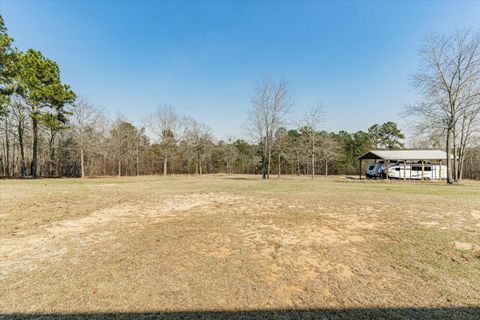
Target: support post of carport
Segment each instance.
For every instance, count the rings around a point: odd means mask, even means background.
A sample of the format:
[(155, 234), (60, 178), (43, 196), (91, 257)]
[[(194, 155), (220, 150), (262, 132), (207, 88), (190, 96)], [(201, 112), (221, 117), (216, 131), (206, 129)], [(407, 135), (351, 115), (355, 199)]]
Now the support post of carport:
[(362, 170), (361, 166), (362, 162), (362, 159), (359, 159), (359, 180), (362, 180), (362, 174), (361, 170)]
[(406, 180), (406, 160), (404, 160), (404, 175), (403, 179)]
[(386, 178), (388, 181), (389, 177), (389, 160), (386, 160)]
[(422, 169), (422, 180), (424, 180), (424, 160), (421, 161)]
[(442, 160), (440, 160), (439, 163), (439, 178), (441, 181), (442, 177)]

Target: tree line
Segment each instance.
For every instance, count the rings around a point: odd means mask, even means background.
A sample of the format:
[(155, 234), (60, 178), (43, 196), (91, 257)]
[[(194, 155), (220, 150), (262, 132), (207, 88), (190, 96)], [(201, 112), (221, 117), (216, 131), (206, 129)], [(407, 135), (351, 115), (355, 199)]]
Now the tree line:
[[(112, 175), (125, 176), (156, 174), (175, 174), (234, 173), (259, 174), (267, 180), (271, 175), (294, 174), (301, 175), (358, 174), (357, 157), (369, 149), (403, 149), (405, 137), (394, 121), (372, 125), (367, 131), (349, 132), (328, 132), (321, 130), (324, 118), (324, 109), (320, 103), (308, 109), (300, 120), (291, 121), (295, 105), (288, 82), (265, 79), (258, 82), (254, 90), (246, 124), (250, 140), (233, 138), (218, 140), (207, 125), (188, 116), (179, 114), (173, 106), (163, 105), (144, 117), (141, 125), (136, 125), (125, 118), (109, 119), (104, 111), (86, 98), (78, 97), (70, 87), (62, 82), (58, 65), (32, 48), (23, 53), (15, 48), (0, 15), (0, 175), (6, 177), (78, 177)], [(446, 112), (431, 120), (432, 113), (425, 108), (436, 106), (433, 100), (443, 98), (445, 94), (426, 87), (433, 70), (426, 68), (421, 71), (430, 77), (419, 74), (417, 78), (423, 101), (407, 108), (419, 120), (415, 128), (421, 138), (414, 142), (418, 147), (451, 149), (460, 156), (454, 160), (452, 176), (457, 180), (463, 177), (480, 178), (478, 127), (478, 101), (456, 93), (457, 100), (454, 119), (447, 119)], [(457, 91), (468, 90), (474, 97), (474, 84), (464, 85), (463, 74)], [(475, 72), (470, 71), (468, 81), (478, 84)], [(478, 61), (469, 61), (478, 68)], [(427, 65), (431, 60), (423, 59)]]
[[(41, 122), (37, 138), (38, 155), (37, 175), (51, 177), (69, 176), (76, 177), (112, 175), (127, 176), (157, 174), (176, 174), (233, 173), (274, 175), (291, 174), (305, 175), (326, 174), (354, 174), (358, 171), (356, 157), (373, 147), (374, 138), (378, 138), (378, 132), (374, 137), (371, 133), (360, 131), (355, 133), (314, 131), (306, 125), (296, 129), (276, 128), (273, 132), (271, 141), (254, 143), (232, 138), (221, 140), (216, 140), (208, 126), (189, 117), (181, 116), (170, 106), (163, 106), (145, 117), (144, 126), (140, 127), (122, 118), (109, 120), (103, 111), (85, 99), (77, 99), (73, 104), (67, 107), (68, 119), (63, 126), (51, 128)], [(22, 103), (16, 102), (7, 106), (8, 115), (2, 118), (0, 174), (10, 177), (30, 177), (33, 157), (33, 121), (30, 110)], [(386, 145), (394, 143), (387, 138), (393, 133), (389, 132), (382, 135)], [(394, 123), (386, 123), (381, 127), (398, 129)], [(264, 168), (268, 161), (270, 169), (266, 172)], [(270, 154), (270, 160), (266, 159), (265, 154)]]

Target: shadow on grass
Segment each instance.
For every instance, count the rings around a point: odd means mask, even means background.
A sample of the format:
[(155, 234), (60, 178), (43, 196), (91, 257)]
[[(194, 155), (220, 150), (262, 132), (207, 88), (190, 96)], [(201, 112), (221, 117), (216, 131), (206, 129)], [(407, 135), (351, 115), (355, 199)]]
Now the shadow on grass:
[(116, 313), (83, 313), (27, 314), (0, 314), (0, 319), (26, 319), (30, 320), (37, 319), (164, 319), (168, 320), (187, 319), (320, 319), (324, 320), (337, 319), (367, 319), (378, 320), (383, 319), (387, 320), (400, 319), (411, 320), (415, 319), (476, 320), (480, 320), (480, 306), (478, 307), (412, 308), (364, 308), (330, 309), (266, 310), (234, 311), (184, 311), (174, 312)]
[(224, 179), (233, 180), (257, 180), (259, 179), (255, 177), (255, 179), (251, 178), (241, 177), (231, 177), (227, 176), (229, 177), (224, 177)]

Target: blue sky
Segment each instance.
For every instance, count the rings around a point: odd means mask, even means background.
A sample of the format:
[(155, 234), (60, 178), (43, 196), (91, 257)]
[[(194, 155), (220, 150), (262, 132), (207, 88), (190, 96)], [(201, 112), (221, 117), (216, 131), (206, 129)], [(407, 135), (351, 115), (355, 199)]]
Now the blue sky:
[(282, 78), (288, 81), (294, 93), (295, 101), (294, 116), (300, 117), (305, 109), (320, 99), (326, 107), (325, 130), (365, 130), (372, 124), (392, 120), (403, 124), (400, 114), (404, 105), (415, 98), (409, 77), (418, 69), (418, 59), (416, 50), (427, 32), (449, 33), (456, 28), (480, 28), (480, 2), (417, 2), (279, 2), (236, 2), (218, 1), (214, 2), (112, 1), (0, 1), (0, 10), (16, 46), (21, 49), (35, 48), (59, 64), (64, 82), (70, 84), (76, 93), (86, 96), (94, 103), (106, 109), (112, 118), (120, 113), (139, 125), (143, 116), (165, 102), (173, 106), (180, 112), (207, 123), (219, 138), (244, 135), (243, 127), (256, 81), (265, 77)]

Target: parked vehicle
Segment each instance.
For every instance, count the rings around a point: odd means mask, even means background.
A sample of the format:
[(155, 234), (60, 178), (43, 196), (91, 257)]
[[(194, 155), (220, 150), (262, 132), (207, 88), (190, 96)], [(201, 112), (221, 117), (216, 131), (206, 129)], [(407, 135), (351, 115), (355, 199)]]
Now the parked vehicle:
[(447, 170), (446, 165), (433, 164), (429, 163), (425, 163), (423, 166), (423, 176), (422, 173), (422, 163), (407, 163), (405, 167), (403, 163), (399, 163), (389, 168), (389, 172), (388, 176), (392, 179), (412, 179), (417, 180), (424, 179), (428, 180), (441, 179), (447, 179)]
[[(383, 178), (384, 180), (386, 177), (386, 165), (387, 164), (383, 163), (378, 170), (379, 171), (378, 173), (379, 177)], [(389, 175), (390, 177), (390, 173), (392, 169), (393, 168), (398, 164), (395, 162), (391, 162), (393, 163), (389, 163)]]
[(380, 177), (380, 171), (379, 171), (382, 165), (382, 163), (373, 163), (369, 165), (366, 171), (366, 175), (367, 179), (376, 179)]

